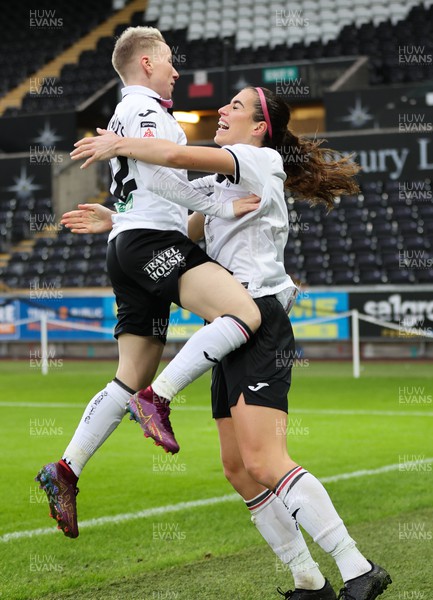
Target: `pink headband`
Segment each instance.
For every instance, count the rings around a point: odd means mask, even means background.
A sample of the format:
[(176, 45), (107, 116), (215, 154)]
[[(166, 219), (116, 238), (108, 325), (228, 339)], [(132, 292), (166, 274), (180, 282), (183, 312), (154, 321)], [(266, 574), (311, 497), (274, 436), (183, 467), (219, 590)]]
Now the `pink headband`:
[(263, 90), (259, 87), (254, 88), (257, 90), (259, 97), (266, 124), (267, 124), (269, 137), (272, 139), (272, 129), (271, 122), (267, 105), (266, 99)]

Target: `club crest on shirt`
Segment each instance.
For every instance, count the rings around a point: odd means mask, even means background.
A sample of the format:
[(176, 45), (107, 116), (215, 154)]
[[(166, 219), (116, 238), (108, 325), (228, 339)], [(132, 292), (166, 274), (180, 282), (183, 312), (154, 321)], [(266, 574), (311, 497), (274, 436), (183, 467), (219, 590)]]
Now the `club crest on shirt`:
[(140, 123), (141, 133), (140, 137), (156, 137), (156, 123), (151, 121), (141, 121)]
[(133, 200), (133, 196), (132, 192), (130, 192), (127, 197), (125, 201), (120, 200), (114, 204), (114, 205), (116, 212), (121, 213), (125, 212), (132, 209), (134, 204)]

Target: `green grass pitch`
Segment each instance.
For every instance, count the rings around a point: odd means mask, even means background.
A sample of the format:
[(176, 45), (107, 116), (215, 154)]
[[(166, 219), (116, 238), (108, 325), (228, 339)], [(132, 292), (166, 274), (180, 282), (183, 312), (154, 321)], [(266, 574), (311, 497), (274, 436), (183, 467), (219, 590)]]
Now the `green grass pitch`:
[[(79, 482), (78, 513), (82, 527), (78, 540), (66, 539), (48, 516), (48, 505), (33, 479), (42, 464), (60, 458), (90, 397), (112, 378), (116, 365), (108, 362), (65, 362), (52, 368), (46, 377), (26, 362), (0, 362), (1, 477), (0, 482), (0, 600), (67, 599), (172, 600), (257, 600), (279, 598), (275, 587), (293, 588), (290, 575), (276, 559), (250, 521), (247, 510), (224, 479), (220, 465), (217, 435), (209, 410), (209, 374), (185, 389), (175, 402), (172, 420), (182, 451), (172, 458), (143, 437), (139, 426), (126, 419), (88, 464)], [(433, 475), (432, 394), (431, 364), (366, 363), (359, 380), (352, 379), (350, 363), (311, 363), (295, 369), (291, 393), (288, 447), (293, 458), (321, 479), (347, 474), (325, 484), (338, 510), (363, 553), (388, 569), (395, 582), (381, 598), (430, 600), (433, 596)], [(337, 591), (342, 585), (333, 560), (309, 540), (313, 555)], [(189, 505), (137, 515), (141, 511), (216, 497), (216, 504)], [(35, 534), (10, 538), (6, 534), (31, 531)]]

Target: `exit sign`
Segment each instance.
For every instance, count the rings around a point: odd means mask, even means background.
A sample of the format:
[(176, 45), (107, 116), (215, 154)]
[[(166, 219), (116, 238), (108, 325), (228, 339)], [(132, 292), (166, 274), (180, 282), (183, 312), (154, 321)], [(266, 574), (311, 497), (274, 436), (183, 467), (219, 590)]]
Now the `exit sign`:
[(299, 70), (297, 66), (293, 66), (289, 67), (284, 67), (264, 68), (262, 74), (262, 78), (264, 83), (269, 83), (284, 80), (282, 81), (287, 81), (297, 79), (299, 74)]

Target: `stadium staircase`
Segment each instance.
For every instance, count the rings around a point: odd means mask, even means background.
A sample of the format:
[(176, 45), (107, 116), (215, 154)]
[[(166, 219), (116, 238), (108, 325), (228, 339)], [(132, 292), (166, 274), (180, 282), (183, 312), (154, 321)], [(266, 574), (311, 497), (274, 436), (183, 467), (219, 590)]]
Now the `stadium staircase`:
[[(74, 63), (78, 62), (80, 54), (85, 50), (92, 50), (96, 48), (98, 40), (102, 37), (107, 36), (112, 36), (115, 30), (118, 25), (129, 21), (134, 12), (146, 9), (146, 2), (142, 0), (133, 0), (121, 10), (117, 12), (47, 64), (31, 75), (31, 78), (41, 82), (45, 78), (58, 77), (63, 66), (69, 63)], [(27, 77), (23, 82), (0, 99), (0, 117), (7, 107), (20, 107), (23, 99), (29, 90), (29, 82)]]

